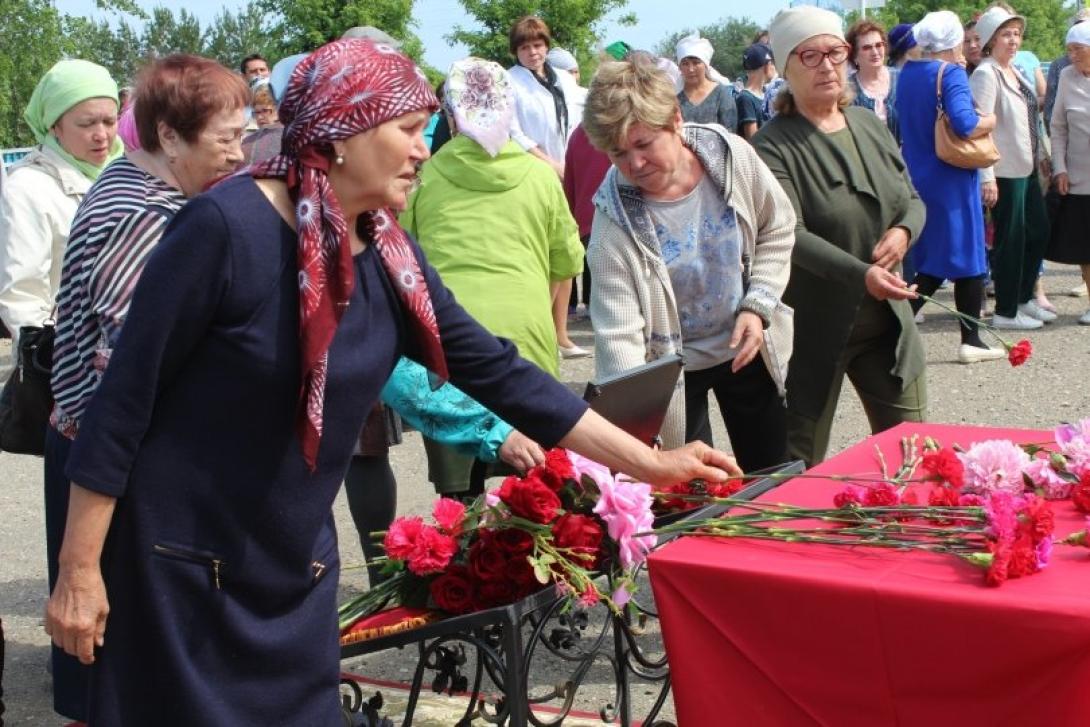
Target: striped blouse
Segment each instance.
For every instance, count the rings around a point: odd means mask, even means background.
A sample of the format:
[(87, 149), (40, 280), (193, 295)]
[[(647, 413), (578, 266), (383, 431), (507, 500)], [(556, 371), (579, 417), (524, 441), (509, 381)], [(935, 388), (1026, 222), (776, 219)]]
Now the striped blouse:
[(56, 334), (51, 384), (55, 401), (50, 423), (67, 438), (75, 438), (80, 418), (98, 385), (127, 313), (133, 292), (147, 259), (173, 216), (187, 202), (183, 194), (160, 179), (145, 173), (123, 156), (108, 167), (89, 191), (75, 217), (65, 252), (57, 301)]

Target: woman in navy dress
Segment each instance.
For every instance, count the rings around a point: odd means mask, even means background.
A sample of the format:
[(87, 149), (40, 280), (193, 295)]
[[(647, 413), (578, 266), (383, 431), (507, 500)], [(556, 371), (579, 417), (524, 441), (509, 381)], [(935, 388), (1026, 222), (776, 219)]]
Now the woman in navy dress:
[[(984, 277), (987, 271), (983, 219), (977, 171), (954, 167), (938, 158), (934, 139), (938, 100), (937, 86), (940, 70), (942, 74), (942, 104), (954, 133), (963, 138), (971, 138), (990, 132), (995, 126), (995, 115), (977, 116), (966, 73), (958, 63), (964, 34), (960, 21), (951, 11), (941, 11), (928, 14), (913, 30), (917, 42), (924, 50), (924, 58), (907, 62), (899, 74), (897, 103), (902, 139), (902, 152), (913, 182), (926, 207), (927, 217), (923, 232), (910, 252), (917, 272), (914, 280), (920, 293), (931, 296), (945, 280), (954, 280), (956, 310), (974, 317), (979, 317), (984, 301)], [(960, 318), (961, 343), (957, 360), (967, 363), (1006, 357), (1002, 350), (990, 348), (982, 341), (976, 324)], [(910, 302), (917, 312), (925, 301), (917, 299)]]
[(561, 444), (646, 481), (665, 483), (737, 470), (732, 459), (699, 443), (671, 452), (654, 452), (605, 422), (540, 369), (519, 359), (514, 345), (490, 336), (461, 309), (396, 221), (391, 209), (403, 206), (418, 163), (428, 158), (421, 133), (437, 103), (425, 79), (410, 61), (388, 47), (361, 40), (341, 40), (320, 48), (295, 69), (280, 110), (285, 126), (283, 153), (251, 173), (229, 179), (182, 208), (146, 265), (110, 364), (81, 424), (66, 470), (73, 483), (58, 580), (47, 609), (47, 628), (56, 644), (93, 666), (89, 721), (92, 726), (339, 725), (336, 596), (339, 567), (331, 508), (364, 419), (402, 352), (453, 382), (545, 445)]

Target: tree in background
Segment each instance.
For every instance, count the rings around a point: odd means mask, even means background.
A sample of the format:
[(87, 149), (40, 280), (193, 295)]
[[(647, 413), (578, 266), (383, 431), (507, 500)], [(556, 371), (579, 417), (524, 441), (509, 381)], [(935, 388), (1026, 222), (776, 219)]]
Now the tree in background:
[[(1067, 29), (1067, 19), (1077, 10), (1078, 3), (1067, 4), (1062, 0), (1014, 0), (1011, 4), (1018, 13), (1026, 17), (1027, 27), (1023, 47), (1035, 53), (1043, 60), (1053, 60), (1064, 53), (1064, 42)], [(940, 10), (952, 10), (965, 22), (983, 11), (991, 4), (991, 0), (889, 0), (884, 7), (868, 12), (868, 17), (876, 20), (888, 29), (901, 22), (917, 22), (929, 12)], [(846, 21), (849, 25), (860, 17), (857, 11), (846, 14)]]
[(204, 54), (218, 60), (229, 68), (237, 69), (242, 58), (254, 53), (259, 53), (274, 61), (279, 57), (277, 45), (272, 34), (266, 13), (255, 0), (251, 0), (245, 8), (236, 13), (225, 10), (218, 14), (203, 36)]
[[(64, 53), (64, 40), (60, 15), (49, 0), (16, 0), (4, 3), (4, 10), (0, 14), (0, 38), (5, 39), (5, 50), (0, 55), (0, 147), (21, 146), (31, 144), (34, 140), (22, 119), (22, 114), (39, 79)], [(18, 54), (11, 52), (18, 47)]]
[[(761, 27), (747, 17), (741, 18), (723, 18), (716, 23), (698, 28), (699, 34), (710, 42), (714, 50), (712, 66), (726, 77), (732, 80), (736, 79), (742, 74), (742, 56), (745, 49), (750, 45)], [(675, 50), (677, 42), (683, 37), (691, 34), (691, 28), (670, 34), (659, 43), (655, 51), (659, 55), (675, 60)]]
[[(459, 0), (466, 11), (481, 27), (478, 31), (457, 25), (446, 39), (469, 46), (469, 54), (497, 62), (506, 67), (514, 61), (509, 49), (509, 33), (512, 26), (520, 17), (537, 14), (549, 27), (554, 45), (565, 48), (575, 55), (585, 78), (589, 79), (597, 65), (598, 36), (603, 18), (610, 12), (624, 8), (628, 0)], [(618, 19), (622, 25), (633, 25), (637, 20), (630, 12)]]

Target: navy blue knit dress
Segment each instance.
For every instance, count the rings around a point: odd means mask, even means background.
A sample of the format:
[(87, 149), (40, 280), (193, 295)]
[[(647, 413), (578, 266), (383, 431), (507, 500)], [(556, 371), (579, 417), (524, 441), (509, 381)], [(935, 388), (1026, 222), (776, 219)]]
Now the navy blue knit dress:
[[(400, 354), (416, 357), (396, 296), (373, 247), (355, 257), (357, 285), (329, 351), (324, 431), (315, 472), (308, 473), (293, 429), (300, 386), (296, 237), (249, 177), (238, 177), (191, 201), (176, 217), (146, 266), (110, 365), (84, 417), (68, 463), (68, 476), (80, 486), (119, 498), (102, 563), (111, 608), (103, 648), (98, 650), (92, 676), (90, 722), (94, 727), (290, 725), (313, 727), (338, 725), (337, 543), (331, 508), (362, 424)], [(536, 440), (551, 446), (572, 427), (586, 406), (540, 369), (518, 358), (513, 344), (492, 337), (462, 310), (417, 250), (430, 289), (453, 382)]]

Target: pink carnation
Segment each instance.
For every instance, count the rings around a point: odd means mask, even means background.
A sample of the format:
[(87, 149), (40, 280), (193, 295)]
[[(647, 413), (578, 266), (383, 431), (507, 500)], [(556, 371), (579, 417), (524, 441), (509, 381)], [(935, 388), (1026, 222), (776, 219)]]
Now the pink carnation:
[(462, 502), (452, 498), (443, 497), (438, 499), (433, 506), (433, 518), (441, 530), (450, 535), (457, 536), (461, 533), (466, 507)]
[(416, 575), (425, 575), (442, 572), (449, 564), (452, 558), (457, 551), (457, 543), (454, 537), (440, 533), (436, 528), (424, 525), (421, 529), (412, 552), (408, 559), (408, 569)]
[(985, 500), (982, 496), (975, 494), (961, 494), (958, 498), (957, 506), (966, 507), (980, 507), (985, 504)]
[(418, 538), (424, 526), (422, 518), (414, 516), (397, 518), (390, 526), (384, 538), (384, 546), (387, 556), (393, 559), (406, 560), (412, 553)]
[(1020, 495), (1025, 489), (1023, 473), (1030, 463), (1030, 458), (1022, 448), (1007, 440), (988, 440), (974, 444), (967, 452), (959, 454), (965, 468), (963, 493), (987, 494), (999, 491), (1003, 491), (1013, 495)]
[(1067, 470), (1080, 478), (1090, 472), (1090, 417), (1073, 424), (1065, 424), (1058, 427), (1054, 430), (1055, 439), (1060, 450), (1067, 462)]
[(862, 505), (866, 496), (866, 490), (858, 485), (848, 484), (841, 491), (834, 496), (833, 501), (834, 506), (838, 508), (847, 508), (853, 505)]
[[(626, 570), (642, 562), (658, 540), (654, 534), (635, 536), (639, 533), (646, 533), (654, 527), (654, 517), (651, 510), (652, 505), (651, 486), (645, 483), (619, 482), (610, 477), (597, 481), (601, 495), (593, 510), (606, 523), (608, 534), (617, 544), (622, 565)], [(578, 471), (579, 463), (572, 461)]]
[(1037, 457), (1033, 459), (1024, 472), (1033, 483), (1035, 487), (1040, 488), (1043, 492), (1044, 498), (1050, 500), (1064, 499), (1070, 496), (1073, 485), (1062, 478), (1052, 466), (1049, 459)]

